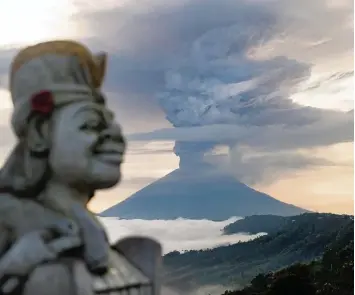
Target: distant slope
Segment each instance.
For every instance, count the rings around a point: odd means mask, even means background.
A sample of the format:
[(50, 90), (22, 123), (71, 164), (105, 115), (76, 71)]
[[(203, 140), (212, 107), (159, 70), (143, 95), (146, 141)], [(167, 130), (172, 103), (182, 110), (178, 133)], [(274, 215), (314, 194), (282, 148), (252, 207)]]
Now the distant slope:
[(125, 219), (175, 219), (180, 217), (184, 218), (193, 219), (225, 220), (233, 216), (245, 216), (259, 214), (269, 214), (285, 216), (296, 215), (307, 211), (297, 207), (277, 200), (266, 194), (257, 191), (238, 181), (234, 178), (228, 175), (219, 173), (215, 173), (207, 164), (203, 169), (197, 170), (177, 169), (171, 173), (139, 191), (124, 201), (116, 205), (101, 213), (100, 216), (107, 217), (119, 217)]
[(248, 286), (241, 290), (230, 291), (226, 291), (221, 295), (281, 295), (285, 294), (292, 295), (331, 295), (349, 295), (354, 294), (354, 245), (353, 226), (350, 225), (342, 229), (338, 236), (327, 248), (321, 259), (317, 259), (308, 264), (297, 263), (276, 272), (270, 272), (258, 275), (252, 279)]
[[(223, 229), (225, 234), (243, 233), (256, 234), (261, 232), (270, 234), (278, 231), (282, 229), (290, 219), (287, 217), (274, 215), (251, 215), (253, 216), (248, 216), (244, 218), (230, 224)], [(291, 220), (295, 219), (293, 218)]]
[(288, 220), (280, 230), (273, 233), (248, 242), (201, 251), (189, 251), (185, 253), (173, 252), (164, 256), (165, 274), (165, 281), (172, 286), (181, 288), (182, 285), (187, 291), (202, 285), (224, 284), (229, 285), (233, 284), (240, 285), (247, 284), (257, 273), (274, 271), (297, 262), (306, 262), (321, 257), (325, 250), (336, 241), (348, 240), (353, 237), (354, 225), (352, 216), (328, 214), (309, 213), (287, 218)]

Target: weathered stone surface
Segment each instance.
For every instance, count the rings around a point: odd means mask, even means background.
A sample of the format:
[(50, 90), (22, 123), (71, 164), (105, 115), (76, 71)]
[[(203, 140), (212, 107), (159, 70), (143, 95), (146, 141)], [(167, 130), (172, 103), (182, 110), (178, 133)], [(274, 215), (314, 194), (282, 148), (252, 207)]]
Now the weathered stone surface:
[(87, 204), (97, 190), (110, 188), (118, 184), (121, 177), (120, 169), (125, 149), (125, 140), (112, 112), (106, 106), (104, 96), (100, 89), (105, 74), (106, 54), (94, 55), (82, 45), (71, 41), (51, 41), (24, 48), (15, 58), (12, 64), (10, 76), (10, 87), (14, 108), (11, 124), (18, 140), (0, 172), (0, 294), (51, 295), (69, 295), (114, 294), (136, 294), (155, 295), (160, 294), (159, 269), (161, 262), (161, 245), (149, 238), (139, 237), (128, 238), (110, 247), (104, 228), (93, 213), (88, 211)]

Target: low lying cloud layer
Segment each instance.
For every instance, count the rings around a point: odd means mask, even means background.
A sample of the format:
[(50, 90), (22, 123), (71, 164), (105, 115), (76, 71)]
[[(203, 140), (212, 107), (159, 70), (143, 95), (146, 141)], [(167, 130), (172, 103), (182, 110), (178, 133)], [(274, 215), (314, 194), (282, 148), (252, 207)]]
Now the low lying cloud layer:
[[(239, 219), (236, 217), (225, 221), (217, 222), (206, 220), (188, 220), (184, 219), (170, 220), (154, 220), (150, 221), (144, 220), (122, 220), (115, 218), (111, 218), (99, 217), (108, 231), (111, 242), (130, 235), (140, 235), (152, 237), (161, 242), (163, 246), (163, 250), (165, 254), (172, 251), (196, 250), (212, 248), (224, 245), (233, 244), (242, 241), (247, 241), (262, 235), (260, 234), (256, 235), (238, 234), (223, 236), (222, 229), (227, 225)], [(162, 295), (207, 295), (205, 294), (217, 295), (221, 294), (228, 289), (235, 289), (235, 285), (231, 287), (218, 285), (205, 285), (188, 293), (165, 286), (162, 289)]]
[(223, 245), (233, 244), (242, 241), (246, 241), (257, 237), (258, 235), (239, 234), (224, 236), (221, 231), (225, 226), (237, 220), (239, 218), (232, 218), (226, 221), (216, 222), (208, 220), (188, 220), (184, 219), (170, 220), (155, 220), (151, 221), (145, 220), (121, 220), (117, 218), (111, 218), (101, 217), (100, 219), (108, 230), (109, 236), (112, 242), (118, 239), (131, 235), (140, 235), (152, 237), (156, 239), (162, 243), (164, 254), (172, 251), (197, 250), (217, 247)]

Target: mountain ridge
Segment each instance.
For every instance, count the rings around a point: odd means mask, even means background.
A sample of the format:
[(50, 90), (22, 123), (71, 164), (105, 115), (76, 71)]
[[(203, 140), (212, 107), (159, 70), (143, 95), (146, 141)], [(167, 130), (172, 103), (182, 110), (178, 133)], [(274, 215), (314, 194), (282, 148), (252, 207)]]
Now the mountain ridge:
[(225, 220), (234, 216), (238, 216), (242, 217), (251, 215), (270, 214), (284, 216), (294, 215), (304, 213), (309, 211), (278, 200), (264, 193), (258, 191), (240, 182), (233, 177), (224, 173), (217, 172), (207, 165), (200, 169), (185, 169), (179, 168), (142, 189), (120, 203), (98, 214), (103, 217), (118, 217), (122, 219), (144, 219), (148, 220), (161, 219), (175, 219), (179, 218), (194, 219), (207, 219), (217, 221)]
[[(338, 234), (332, 242), (326, 246), (325, 251), (320, 259), (316, 259), (306, 264), (297, 262), (280, 270), (273, 272), (260, 273), (253, 278), (243, 289), (239, 289), (232, 291), (225, 291), (222, 295), (281, 295), (285, 294), (292, 295), (349, 295), (354, 294), (354, 232), (353, 223), (351, 222), (346, 226), (340, 227)], [(250, 219), (247, 223), (239, 224), (240, 228), (245, 226), (255, 228)], [(352, 222), (353, 217), (349, 216)], [(271, 231), (275, 230), (270, 226)]]
[(349, 240), (353, 240), (354, 228), (353, 216), (322, 213), (307, 213), (284, 218), (287, 220), (281, 228), (270, 227), (271, 234), (265, 235), (253, 240), (206, 250), (180, 252), (176, 251), (164, 255), (164, 282), (173, 288), (181, 290), (185, 294), (204, 285), (246, 286), (258, 273), (265, 273), (272, 272), (296, 263), (307, 263), (315, 259), (320, 259), (326, 250), (335, 244), (345, 245)]

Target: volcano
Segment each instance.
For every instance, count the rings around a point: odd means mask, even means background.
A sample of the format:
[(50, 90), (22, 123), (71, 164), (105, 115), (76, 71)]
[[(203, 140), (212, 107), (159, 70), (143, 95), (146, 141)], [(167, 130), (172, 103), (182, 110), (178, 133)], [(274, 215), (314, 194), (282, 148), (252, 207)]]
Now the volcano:
[(168, 220), (180, 218), (193, 219), (225, 220), (231, 217), (236, 216), (264, 215), (269, 214), (283, 216), (289, 216), (296, 215), (307, 212), (307, 210), (280, 201), (268, 195), (255, 190), (244, 184), (238, 181), (233, 177), (224, 173), (217, 172), (210, 166), (206, 164), (198, 169), (184, 169), (180, 168), (140, 190), (127, 199), (116, 205), (104, 211), (99, 215), (103, 217), (118, 217), (122, 219), (141, 219), (150, 220), (161, 219)]

